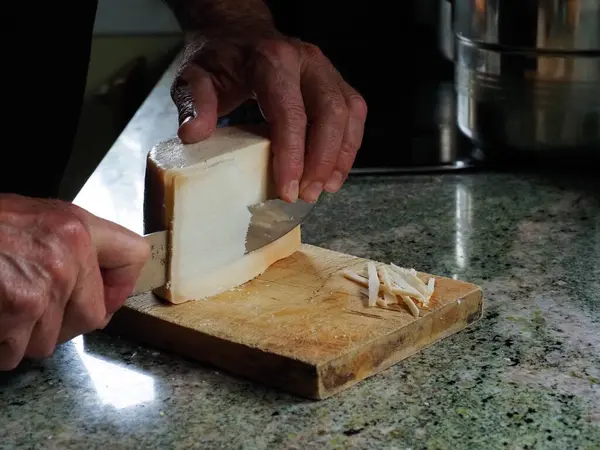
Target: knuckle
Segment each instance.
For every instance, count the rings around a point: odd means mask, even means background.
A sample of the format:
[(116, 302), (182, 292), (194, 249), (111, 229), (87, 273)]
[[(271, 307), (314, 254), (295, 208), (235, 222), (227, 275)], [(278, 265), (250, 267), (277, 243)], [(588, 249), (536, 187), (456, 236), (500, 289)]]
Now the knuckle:
[(284, 60), (296, 54), (296, 49), (292, 44), (284, 40), (266, 39), (257, 43), (255, 47), (255, 52), (260, 56), (269, 60)]
[(19, 313), (24, 316), (35, 320), (42, 316), (46, 308), (48, 293), (46, 288), (37, 289), (32, 289), (28, 292), (23, 293), (17, 301), (18, 305), (14, 304), (16, 310), (17, 308)]
[(341, 155), (342, 155), (346, 157), (353, 157), (358, 151), (360, 144), (356, 142), (352, 141), (345, 141), (342, 145), (340, 151)]
[(327, 114), (336, 120), (342, 121), (347, 119), (348, 113), (347, 106), (341, 97), (336, 96), (332, 96), (326, 100), (324, 105), (324, 109)]
[(348, 103), (348, 107), (352, 115), (362, 120), (366, 119), (368, 111), (368, 107), (366, 102), (362, 96), (356, 94), (349, 97)]
[(311, 59), (317, 59), (322, 57), (323, 53), (321, 49), (316, 45), (308, 42), (304, 42), (302, 45), (303, 49), (304, 52), (307, 57)]
[(8, 315), (21, 318), (28, 321), (35, 320), (41, 316), (45, 310), (45, 306), (47, 302), (48, 294), (45, 282), (33, 282), (20, 283), (7, 289), (3, 289), (1, 293), (2, 295), (0, 305), (2, 312)]
[(303, 149), (298, 147), (294, 145), (291, 145), (279, 152), (275, 156), (275, 164), (278, 166), (283, 166), (287, 169), (291, 169), (294, 172), (303, 168), (304, 162), (304, 158)]
[(302, 106), (288, 103), (289, 106), (285, 109), (285, 113), (290, 126), (299, 131), (305, 131), (308, 121), (306, 112)]
[(71, 264), (65, 259), (54, 257), (46, 261), (46, 269), (50, 276), (51, 289), (56, 292), (62, 292), (65, 288), (71, 284), (73, 276), (73, 272), (71, 269)]
[(292, 151), (287, 154), (288, 167), (293, 170), (296, 170), (302, 168), (304, 162), (302, 152), (298, 150), (299, 151)]
[(13, 286), (2, 286), (2, 291), (0, 291), (0, 310), (4, 316), (4, 314), (9, 315), (14, 315), (20, 312), (22, 303), (23, 303), (21, 295), (15, 295)]
[(332, 169), (335, 165), (337, 161), (336, 155), (331, 152), (327, 152), (327, 153), (322, 154), (319, 159), (319, 165), (321, 168)]
[(54, 298), (63, 294), (73, 282), (76, 275), (74, 255), (91, 246), (91, 238), (84, 223), (74, 214), (63, 212), (53, 217), (50, 223), (49, 232), (44, 238), (44, 242), (39, 243), (44, 250), (41, 262), (46, 279), (40, 295), (49, 294)]
[(75, 214), (69, 213), (63, 213), (53, 224), (52, 230), (58, 237), (69, 240), (71, 244), (88, 244), (90, 240), (89, 234), (85, 225)]

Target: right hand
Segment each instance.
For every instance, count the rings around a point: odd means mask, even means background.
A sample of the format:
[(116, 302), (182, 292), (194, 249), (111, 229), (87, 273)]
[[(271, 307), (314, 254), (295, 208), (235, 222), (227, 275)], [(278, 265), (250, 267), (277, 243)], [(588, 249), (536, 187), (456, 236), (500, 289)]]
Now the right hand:
[(279, 195), (284, 201), (295, 202), (298, 198), (315, 203), (324, 190), (333, 194), (339, 190), (349, 174), (362, 141), (367, 114), (367, 104), (360, 94), (344, 80), (341, 74), (319, 48), (311, 44), (287, 37), (269, 27), (256, 35), (245, 33), (238, 34), (224, 26), (221, 37), (213, 39), (202, 38), (188, 42), (180, 71), (174, 82), (171, 94), (179, 112), (180, 127), (178, 134), (183, 143), (190, 144), (208, 138), (215, 129), (218, 117), (229, 113), (249, 98), (255, 98), (269, 126), (272, 143), (274, 176)]
[(11, 194), (0, 194), (0, 370), (13, 370), (24, 357), (39, 359), (50, 356), (57, 345), (81, 334), (103, 328), (131, 293), (143, 266), (150, 255), (150, 249), (144, 238), (116, 224), (102, 219), (66, 202), (25, 197)]

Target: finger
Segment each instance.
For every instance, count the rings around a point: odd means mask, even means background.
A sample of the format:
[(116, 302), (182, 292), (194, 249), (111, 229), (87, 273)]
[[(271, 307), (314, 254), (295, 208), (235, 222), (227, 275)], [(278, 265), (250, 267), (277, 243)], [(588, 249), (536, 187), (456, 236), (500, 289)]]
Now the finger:
[(367, 107), (366, 103), (360, 94), (340, 78), (339, 85), (348, 109), (348, 120), (346, 124), (341, 146), (338, 154), (335, 167), (324, 188), (327, 192), (334, 193), (339, 190), (350, 172), (363, 139), (364, 134), (364, 130), (367, 114)]
[(142, 264), (138, 265), (130, 266), (114, 269), (103, 269), (101, 270), (104, 287), (104, 298), (107, 314), (111, 314), (120, 309), (127, 299), (133, 292), (137, 278), (138, 278), (142, 268)]
[(216, 127), (218, 118), (218, 96), (210, 75), (200, 67), (195, 65), (190, 65), (179, 75), (171, 91), (171, 96), (178, 110), (180, 126), (178, 132), (179, 138), (186, 144), (198, 142), (210, 136)]
[(64, 311), (62, 326), (58, 338), (59, 343), (65, 342), (77, 336), (103, 327), (106, 314), (103, 291), (103, 282), (94, 251), (90, 251), (81, 256), (81, 268), (77, 278), (77, 281)]
[(112, 319), (114, 315), (114, 313), (108, 313), (107, 311), (107, 314), (105, 318), (104, 322), (101, 328), (99, 329), (104, 329), (109, 323)]
[(335, 77), (335, 73), (329, 65), (313, 63), (303, 72), (302, 86), (308, 117), (311, 124), (309, 128), (307, 144), (306, 161), (300, 189), (300, 195), (306, 202), (315, 202), (321, 194), (325, 184), (330, 178), (336, 164), (348, 118), (348, 112), (345, 99)]
[(91, 221), (91, 235), (97, 254), (97, 259), (103, 283), (104, 301), (107, 313), (113, 313), (118, 310), (133, 291), (136, 282), (146, 261), (150, 258), (150, 247), (147, 241), (141, 236), (117, 224), (95, 217)]
[[(126, 299), (133, 291), (136, 282), (144, 265), (151, 255), (151, 247), (143, 237), (132, 231), (113, 222), (102, 219), (73, 204), (71, 210), (85, 224), (90, 236), (93, 249), (93, 259), (87, 264), (99, 273), (103, 284), (98, 292), (104, 292), (103, 298), (107, 313), (113, 313), (120, 308)], [(81, 257), (91, 257), (87, 254)]]
[(62, 325), (63, 317), (63, 312), (62, 305), (57, 302), (50, 302), (48, 307), (42, 316), (37, 322), (33, 328), (29, 342), (26, 349), (25, 356), (34, 359), (43, 359), (51, 356), (58, 342), (59, 334)]
[[(4, 337), (0, 340), (0, 370), (5, 371), (12, 370), (17, 367), (24, 357), (27, 346), (33, 327), (33, 323), (24, 322), (20, 327), (13, 329), (11, 334)], [(5, 325), (4, 323), (0, 323), (1, 327)]]
[(298, 197), (300, 180), (303, 172), (307, 120), (300, 85), (300, 67), (297, 57), (280, 50), (278, 57), (270, 59), (264, 58), (259, 59), (254, 67), (252, 80), (251, 84), (260, 108), (269, 126), (272, 151), (274, 155), (273, 167), (278, 196), (287, 202), (295, 202)]

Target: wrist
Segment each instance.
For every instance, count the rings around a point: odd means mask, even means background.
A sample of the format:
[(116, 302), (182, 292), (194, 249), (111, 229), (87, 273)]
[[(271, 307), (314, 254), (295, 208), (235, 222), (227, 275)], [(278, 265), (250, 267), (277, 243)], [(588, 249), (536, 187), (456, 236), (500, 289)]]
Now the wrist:
[(235, 38), (244, 37), (249, 38), (268, 35), (275, 33), (275, 25), (270, 11), (263, 0), (165, 0), (175, 15), (181, 27), (186, 34), (196, 37), (200, 35), (207, 39)]
[(187, 44), (205, 45), (211, 42), (227, 42), (235, 44), (251, 44), (258, 41), (270, 39), (280, 38), (284, 36), (272, 25), (255, 23), (241, 23), (233, 23), (218, 27), (206, 27), (202, 29), (194, 29), (186, 33), (185, 40)]

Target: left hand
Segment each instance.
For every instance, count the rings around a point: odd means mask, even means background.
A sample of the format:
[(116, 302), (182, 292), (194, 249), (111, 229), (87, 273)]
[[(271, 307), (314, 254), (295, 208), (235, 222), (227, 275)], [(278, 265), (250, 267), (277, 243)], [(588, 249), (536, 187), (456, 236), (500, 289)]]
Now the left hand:
[(250, 98), (255, 98), (269, 126), (274, 160), (274, 175), (280, 197), (286, 201), (293, 202), (299, 197), (309, 202), (315, 202), (323, 191), (337, 192), (347, 178), (362, 141), (368, 107), (360, 94), (347, 83), (325, 55), (314, 45), (274, 33), (266, 36), (251, 39), (221, 38), (206, 42), (190, 42), (179, 73), (172, 87), (172, 97), (178, 109), (180, 126), (178, 134), (183, 143), (194, 143), (209, 137), (216, 127), (218, 117), (229, 113)]

